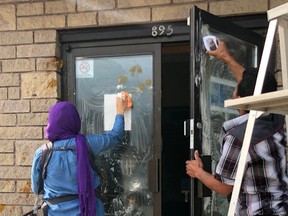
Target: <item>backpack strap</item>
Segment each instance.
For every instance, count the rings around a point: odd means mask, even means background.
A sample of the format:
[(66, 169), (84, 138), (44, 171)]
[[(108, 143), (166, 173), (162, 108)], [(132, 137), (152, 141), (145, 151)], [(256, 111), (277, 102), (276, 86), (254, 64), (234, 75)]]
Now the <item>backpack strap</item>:
[(48, 142), (50, 143), (44, 144), (41, 146), (42, 150), (41, 159), (42, 175), (42, 178), (43, 180), (46, 179), (47, 171), (47, 167), (51, 158), (52, 154), (52, 149), (54, 145), (52, 142)]
[(70, 195), (66, 195), (58, 197), (51, 198), (44, 201), (46, 203), (48, 204), (46, 205), (52, 206), (50, 205), (58, 204), (58, 203), (70, 201), (78, 198), (78, 194), (68, 194)]
[(46, 177), (46, 170), (52, 154), (52, 151), (49, 150), (53, 147), (53, 143), (51, 142), (48, 143), (44, 144), (41, 147), (42, 151), (41, 152), (41, 171), (42, 169), (41, 177), (39, 183), (38, 190), (38, 194), (42, 193), (44, 188), (44, 180)]

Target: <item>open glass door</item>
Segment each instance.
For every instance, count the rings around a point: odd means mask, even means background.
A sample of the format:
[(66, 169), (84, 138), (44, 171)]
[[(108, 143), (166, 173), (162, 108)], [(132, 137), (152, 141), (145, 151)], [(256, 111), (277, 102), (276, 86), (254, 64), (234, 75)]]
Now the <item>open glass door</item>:
[[(204, 11), (195, 7), (191, 9), (190, 19), (191, 33), (191, 81), (190, 79), (191, 87), (190, 117), (191, 115), (190, 126), (191, 133), (190, 145), (191, 158), (194, 158), (194, 150), (197, 149), (203, 157), (205, 169), (213, 173), (218, 162), (220, 155), (222, 123), (227, 120), (232, 118), (238, 116), (238, 112), (235, 110), (224, 108), (224, 100), (231, 98), (236, 84), (236, 81), (225, 63), (207, 55), (202, 38), (208, 35), (213, 35), (225, 42), (230, 52), (239, 63), (246, 67), (257, 67), (260, 61), (260, 57), (263, 47), (264, 39), (259, 35)], [(191, 180), (190, 189), (191, 207), (190, 209), (191, 215), (209, 215), (226, 216), (228, 211), (229, 205), (227, 198), (219, 195), (208, 190), (197, 181)]]
[(130, 122), (125, 118), (126, 133), (124, 138), (120, 144), (114, 148), (103, 152), (97, 158), (101, 174), (102, 188), (101, 192), (104, 196), (105, 215), (115, 215), (119, 216), (130, 215), (161, 215), (161, 203), (159, 189), (159, 167), (161, 151), (160, 128), (161, 117), (159, 113), (161, 105), (160, 92), (161, 87), (160, 78), (160, 57), (161, 47), (159, 44), (133, 45), (119, 46), (75, 47), (68, 53), (67, 64), (71, 66), (71, 77), (68, 77), (69, 86), (73, 89), (68, 96), (69, 101), (74, 101), (80, 113), (82, 122), (82, 133), (87, 134), (97, 134), (110, 129), (109, 116), (113, 118), (112, 123), (113, 125), (115, 110), (105, 106), (113, 100), (112, 106), (115, 102), (115, 96), (118, 92), (125, 91), (132, 95), (133, 106), (131, 111)]

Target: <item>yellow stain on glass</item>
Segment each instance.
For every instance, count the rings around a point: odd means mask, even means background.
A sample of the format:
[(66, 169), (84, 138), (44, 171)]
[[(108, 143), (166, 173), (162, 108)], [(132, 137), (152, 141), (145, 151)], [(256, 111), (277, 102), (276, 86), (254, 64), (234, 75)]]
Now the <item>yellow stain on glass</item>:
[(118, 83), (122, 84), (126, 83), (128, 79), (125, 75), (122, 75), (118, 77)]
[(144, 90), (145, 88), (145, 84), (143, 83), (139, 83), (138, 87), (140, 90)]
[(139, 64), (135, 64), (137, 65), (132, 66), (129, 71), (130, 71), (131, 76), (134, 76), (137, 71), (137, 74), (142, 74), (143, 71), (140, 65)]
[(136, 71), (136, 65), (135, 65), (130, 68), (130, 72), (131, 76), (135, 76), (134, 75)]
[(151, 86), (152, 82), (150, 79), (146, 80), (145, 82), (147, 86)]
[(137, 63), (136, 68), (138, 74), (142, 74), (142, 69), (140, 65), (138, 64)]

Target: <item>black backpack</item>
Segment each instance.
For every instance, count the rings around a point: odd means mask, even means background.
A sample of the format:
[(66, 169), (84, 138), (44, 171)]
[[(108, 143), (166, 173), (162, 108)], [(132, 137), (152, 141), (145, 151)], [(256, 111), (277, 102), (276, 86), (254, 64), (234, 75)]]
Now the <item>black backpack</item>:
[[(95, 190), (95, 195), (103, 201), (104, 205), (111, 200), (111, 194), (115, 194), (115, 188), (117, 184), (115, 181), (111, 172), (109, 172), (110, 168), (110, 165), (106, 163), (104, 156), (94, 156), (94, 155), (89, 144), (87, 142), (88, 151), (88, 155), (90, 164), (95, 173), (97, 174), (101, 181), (101, 183)], [(47, 168), (52, 155), (54, 151), (75, 151), (75, 147), (65, 147), (67, 146), (59, 147), (54, 147), (53, 143), (50, 142), (41, 146), (42, 150), (41, 161), (42, 173), (38, 189), (38, 195), (42, 192), (44, 188), (44, 182), (46, 178)], [(77, 195), (68, 195), (60, 197), (54, 198), (45, 201), (49, 204), (56, 204), (62, 202), (64, 202), (75, 199), (79, 196)]]

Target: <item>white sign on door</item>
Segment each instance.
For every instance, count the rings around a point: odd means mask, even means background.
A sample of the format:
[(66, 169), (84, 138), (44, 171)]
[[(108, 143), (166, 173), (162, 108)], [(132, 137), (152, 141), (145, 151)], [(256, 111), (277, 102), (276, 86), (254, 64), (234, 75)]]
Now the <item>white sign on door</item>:
[[(105, 95), (104, 96), (104, 130), (107, 131), (112, 129), (115, 120), (116, 112), (116, 98), (117, 94), (107, 94)], [(131, 109), (129, 108), (130, 109), (126, 109), (124, 114), (125, 124), (125, 130), (131, 130)]]

